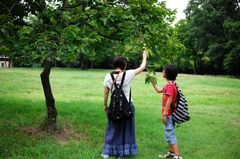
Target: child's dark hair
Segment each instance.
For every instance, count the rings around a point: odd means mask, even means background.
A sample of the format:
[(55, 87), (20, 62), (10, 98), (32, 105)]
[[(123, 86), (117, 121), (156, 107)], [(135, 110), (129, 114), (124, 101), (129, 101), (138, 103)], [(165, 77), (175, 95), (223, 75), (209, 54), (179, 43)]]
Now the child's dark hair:
[(166, 66), (165, 64), (164, 71), (166, 75), (166, 78), (169, 80), (176, 80), (177, 74), (178, 76), (178, 70), (176, 66), (172, 64), (167, 64)]
[(121, 70), (124, 70), (127, 65), (127, 61), (126, 57), (119, 55), (118, 55), (114, 57), (113, 62), (113, 66), (115, 70), (118, 66)]

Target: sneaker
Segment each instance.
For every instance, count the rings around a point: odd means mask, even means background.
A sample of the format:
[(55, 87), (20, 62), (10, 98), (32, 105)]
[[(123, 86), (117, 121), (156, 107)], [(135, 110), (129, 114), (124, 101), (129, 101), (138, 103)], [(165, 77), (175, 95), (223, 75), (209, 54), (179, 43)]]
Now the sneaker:
[(159, 155), (160, 159), (161, 158), (173, 157), (174, 155), (174, 153), (169, 151), (167, 154), (163, 155)]
[(183, 159), (181, 158), (183, 157), (179, 156), (174, 155), (174, 159)]
[(101, 154), (101, 156), (105, 159), (109, 158), (109, 155), (105, 155)]

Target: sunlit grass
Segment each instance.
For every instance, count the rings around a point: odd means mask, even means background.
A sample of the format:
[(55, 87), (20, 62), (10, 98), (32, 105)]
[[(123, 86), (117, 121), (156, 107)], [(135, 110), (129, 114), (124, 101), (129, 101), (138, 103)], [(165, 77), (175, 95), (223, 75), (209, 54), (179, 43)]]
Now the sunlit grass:
[[(90, 70), (68, 69), (53, 68), (50, 75), (50, 80), (58, 114), (57, 120), (60, 133), (64, 132), (65, 129), (71, 131), (66, 134), (69, 137), (64, 139), (57, 138), (49, 134), (43, 134), (33, 133), (22, 131), (23, 128), (39, 128), (46, 118), (46, 109), (44, 96), (40, 78), (41, 68), (36, 69), (22, 68), (14, 68), (8, 69), (2, 68), (0, 71), (0, 81), (1, 85), (0, 94), (0, 136), (0, 158), (15, 159), (15, 158), (60, 159), (100, 159), (101, 150), (104, 143), (104, 135), (107, 119), (103, 111), (103, 80), (105, 76), (110, 70)], [(239, 134), (240, 130), (240, 79), (228, 78), (216, 76), (204, 76), (180, 74), (177, 78), (177, 83), (187, 98), (191, 117), (190, 121), (181, 125), (176, 131), (180, 152), (184, 159), (207, 159), (219, 158), (224, 159), (240, 157), (240, 153), (238, 149), (240, 142)], [(136, 130), (137, 142), (139, 149), (139, 154), (127, 157), (134, 159), (149, 159), (158, 158), (158, 155), (167, 152), (167, 144), (164, 138), (163, 129), (163, 125), (161, 121), (161, 103), (162, 95), (155, 92), (151, 85), (144, 84), (144, 80), (146, 73), (144, 72), (134, 78), (131, 86), (133, 99), (136, 111)], [(161, 73), (157, 73), (158, 81), (159, 86), (164, 86), (166, 82)]]

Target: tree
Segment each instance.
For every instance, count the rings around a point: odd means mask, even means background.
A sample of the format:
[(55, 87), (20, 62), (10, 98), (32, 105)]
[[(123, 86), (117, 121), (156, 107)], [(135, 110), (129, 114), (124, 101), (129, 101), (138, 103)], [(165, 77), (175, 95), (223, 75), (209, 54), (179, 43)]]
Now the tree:
[[(145, 42), (153, 56), (162, 55), (170, 49), (181, 46), (173, 42), (178, 40), (177, 39), (175, 30), (170, 26), (174, 19), (175, 11), (166, 8), (165, 2), (159, 2), (156, 0), (139, 1), (131, 0), (127, 1), (121, 0), (105, 0), (101, 1), (81, 0), (64, 0), (58, 1), (48, 0), (35, 0), (37, 1), (24, 0), (15, 2), (10, 0), (8, 3), (4, 3), (3, 6), (8, 9), (4, 10), (5, 13), (9, 11), (13, 26), (17, 31), (17, 35), (20, 40), (14, 40), (16, 50), (14, 55), (18, 58), (23, 58), (35, 65), (42, 65), (43, 63), (44, 68), (41, 74), (41, 79), (45, 97), (48, 115), (47, 122), (47, 127), (50, 132), (56, 130), (56, 123), (57, 111), (55, 105), (55, 101), (51, 89), (49, 77), (52, 68), (57, 60), (73, 61), (79, 58), (83, 61), (86, 59), (94, 60), (99, 57), (108, 55), (99, 52), (109, 52), (109, 47), (116, 50), (115, 53), (126, 51), (126, 44), (133, 44), (135, 49), (140, 51)], [(11, 23), (5, 19), (3, 25)], [(5, 28), (5, 36), (9, 30)], [(21, 53), (15, 53), (21, 49)], [(132, 46), (128, 45), (128, 48)], [(155, 58), (157, 61), (159, 58)]]
[[(235, 38), (229, 35), (233, 33), (231, 29), (239, 29), (239, 1), (237, 0), (234, 1), (230, 0), (190, 0), (188, 5), (185, 11), (187, 18), (187, 27), (189, 28), (186, 34), (186, 40), (189, 38), (191, 42), (195, 42), (194, 47), (187, 46), (187, 50), (191, 50), (192, 55), (196, 56), (194, 58), (195, 73), (198, 68), (198, 73), (219, 74), (226, 74), (226, 72), (237, 75), (235, 70), (240, 68), (235, 64), (239, 62), (239, 56), (235, 53), (238, 51), (239, 37)], [(232, 24), (234, 20), (234, 28)], [(237, 34), (239, 33), (233, 31)]]
[(194, 37), (191, 36), (190, 28), (187, 20), (186, 19), (182, 19), (176, 23), (175, 26), (177, 33), (178, 31), (178, 36), (181, 42), (185, 47), (185, 50), (180, 52), (176, 57), (178, 69), (179, 67), (180, 71), (182, 71), (186, 73), (187, 71), (188, 73), (191, 72), (192, 74), (191, 70), (194, 70), (193, 73), (196, 74), (196, 59), (199, 58), (195, 56), (194, 57), (193, 52), (197, 52), (195, 49), (194, 41)]
[(225, 13), (227, 18), (226, 19), (223, 24), (224, 32), (227, 39), (227, 43), (226, 43), (225, 47), (229, 54), (225, 55), (224, 63), (224, 67), (227, 72), (234, 75), (240, 75), (240, 65), (239, 67), (240, 59), (240, 53), (239, 55), (240, 49), (240, 9), (239, 4), (240, 6), (240, 1), (238, 0), (234, 0), (236, 1), (224, 1), (222, 2), (225, 7), (222, 9), (226, 11)]

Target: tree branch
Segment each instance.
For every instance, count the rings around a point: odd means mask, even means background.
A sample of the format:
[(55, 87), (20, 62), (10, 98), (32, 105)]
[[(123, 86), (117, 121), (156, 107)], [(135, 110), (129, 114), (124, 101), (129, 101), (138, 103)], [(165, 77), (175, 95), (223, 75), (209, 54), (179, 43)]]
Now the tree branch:
[(63, 4), (61, 8), (59, 9), (62, 10), (66, 10), (70, 9), (81, 6), (84, 6), (84, 3), (79, 3), (75, 5), (69, 6), (67, 5), (66, 0), (63, 0)]
[(19, 0), (13, 3), (13, 4), (8, 11), (8, 12), (5, 19), (4, 19), (0, 24), (1, 25), (6, 22), (6, 20), (8, 16), (12, 10), (15, 5), (21, 1)]
[(99, 35), (109, 39), (112, 39), (117, 40), (123, 42), (123, 39), (116, 38), (112, 36), (110, 36), (112, 35), (114, 34), (112, 34), (109, 36), (101, 33), (99, 31), (95, 30), (95, 28), (88, 23), (84, 23), (88, 26)]

